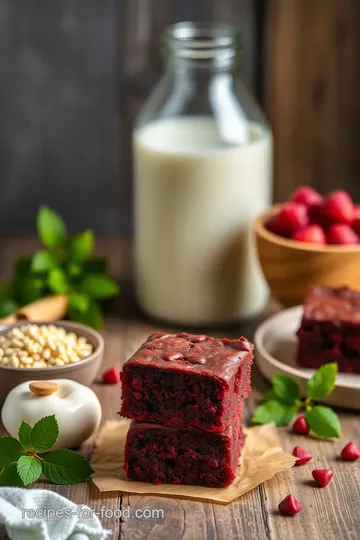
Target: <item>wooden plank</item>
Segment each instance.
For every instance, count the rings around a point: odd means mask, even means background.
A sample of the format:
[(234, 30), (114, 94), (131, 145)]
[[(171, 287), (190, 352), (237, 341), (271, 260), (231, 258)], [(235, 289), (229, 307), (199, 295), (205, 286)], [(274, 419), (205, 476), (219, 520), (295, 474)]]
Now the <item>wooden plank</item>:
[[(102, 508), (115, 509), (126, 509), (130, 506), (131, 511), (149, 509), (164, 509), (165, 519), (146, 519), (132, 518), (121, 521), (109, 518), (102, 520), (104, 526), (113, 530), (113, 538), (128, 540), (140, 540), (144, 539), (165, 540), (169, 538), (190, 540), (195, 539), (253, 538), (277, 540), (296, 540), (300, 538), (321, 540), (358, 539), (360, 528), (360, 516), (355, 510), (360, 504), (359, 484), (360, 480), (358, 464), (339, 461), (337, 457), (345, 443), (350, 440), (358, 441), (360, 437), (360, 427), (356, 414), (339, 411), (343, 432), (341, 440), (331, 443), (294, 435), (286, 428), (281, 428), (279, 432), (284, 449), (291, 452), (295, 445), (306, 446), (313, 454), (313, 461), (309, 464), (283, 473), (237, 500), (226, 506), (177, 499), (114, 493), (100, 493), (91, 482), (73, 486), (56, 486), (46, 483), (37, 485), (61, 494), (78, 504), (86, 504), (98, 511)], [(124, 362), (137, 348), (150, 332), (159, 329), (161, 325), (142, 318), (133, 300), (130, 287), (125, 287), (113, 312), (107, 316), (105, 327), (106, 350), (102, 371), (115, 364), (119, 369)], [(122, 279), (128, 277), (130, 269), (128, 253), (130, 248), (128, 240), (108, 239), (97, 246), (101, 254), (119, 254), (113, 257), (113, 268)], [(98, 382), (93, 387), (102, 403), (104, 419), (116, 419), (120, 400), (119, 387), (104, 385)], [(301, 499), (302, 513), (291, 519), (285, 519), (277, 514), (277, 505), (289, 492)], [(3, 254), (4, 266), (0, 267), (0, 278), (9, 272), (10, 259), (27, 249), (31, 251), (33, 243), (14, 240), (1, 245), (7, 248)], [(253, 371), (253, 390), (248, 399), (248, 420), (268, 386), (255, 367)], [(325, 490), (312, 486), (311, 471), (313, 467), (320, 468), (331, 467), (334, 471), (334, 479)], [(214, 335), (233, 335), (245, 334), (251, 340), (259, 320), (244, 326), (210, 333)], [(81, 452), (89, 457), (92, 450), (92, 440), (81, 447)], [(271, 304), (263, 316), (266, 317), (277, 308)], [(0, 540), (6, 539), (4, 529), (0, 527)], [(0, 435), (5, 434), (0, 425)]]
[(317, 0), (273, 0), (266, 4), (266, 19), (265, 60), (265, 105), (275, 136), (275, 194), (277, 200), (284, 200), (297, 185), (309, 183), (324, 192), (337, 188), (347, 189), (356, 199), (360, 201), (360, 187), (356, 179), (360, 174), (360, 164), (357, 156), (360, 127), (360, 109), (358, 97), (358, 90), (360, 79), (360, 65), (356, 56), (360, 46), (360, 35), (358, 31), (360, 20), (360, 3), (356, 0)]

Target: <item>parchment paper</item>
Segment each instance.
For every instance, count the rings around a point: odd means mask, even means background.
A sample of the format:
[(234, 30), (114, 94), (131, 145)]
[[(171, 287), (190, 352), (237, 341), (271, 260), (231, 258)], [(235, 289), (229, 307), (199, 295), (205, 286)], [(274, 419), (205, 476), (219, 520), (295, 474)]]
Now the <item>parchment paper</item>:
[(92, 466), (95, 471), (92, 480), (101, 492), (106, 491), (121, 491), (131, 493), (181, 497), (220, 503), (229, 503), (282, 471), (294, 465), (296, 458), (282, 450), (276, 428), (274, 424), (267, 424), (246, 429), (246, 442), (243, 450), (241, 464), (237, 471), (237, 475), (234, 481), (230, 486), (223, 488), (211, 488), (199, 486), (175, 485), (164, 484), (158, 485), (128, 480), (123, 469), (125, 440), (130, 422), (124, 419), (117, 421), (110, 421), (106, 422), (98, 437), (93, 457)]

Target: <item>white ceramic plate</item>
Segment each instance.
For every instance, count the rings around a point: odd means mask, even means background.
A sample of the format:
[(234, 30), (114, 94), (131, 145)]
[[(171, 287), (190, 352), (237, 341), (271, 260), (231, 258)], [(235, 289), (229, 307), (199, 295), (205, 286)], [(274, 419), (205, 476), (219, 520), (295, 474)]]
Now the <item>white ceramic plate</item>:
[[(306, 383), (315, 370), (296, 367), (296, 351), (297, 341), (296, 332), (299, 327), (302, 315), (302, 306), (297, 306), (285, 310), (271, 317), (259, 326), (255, 334), (255, 349), (256, 361), (260, 370), (267, 379), (271, 380), (274, 374), (279, 373), (287, 374), (297, 380), (302, 392), (305, 392)], [(360, 375), (345, 374), (339, 373), (337, 377), (335, 388), (331, 395), (324, 399), (323, 402), (335, 406), (353, 409), (360, 409)]]

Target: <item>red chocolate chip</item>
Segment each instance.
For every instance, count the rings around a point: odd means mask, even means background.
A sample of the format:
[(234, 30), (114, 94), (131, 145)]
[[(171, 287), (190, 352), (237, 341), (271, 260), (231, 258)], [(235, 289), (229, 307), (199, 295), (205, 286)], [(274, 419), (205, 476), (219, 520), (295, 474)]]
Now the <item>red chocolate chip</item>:
[(319, 225), (313, 224), (304, 229), (298, 230), (293, 233), (292, 238), (297, 241), (322, 245), (326, 244), (326, 236), (323, 230)]
[(310, 429), (310, 428), (304, 416), (299, 416), (294, 422), (292, 426), (292, 430), (294, 433), (307, 435), (309, 433)]
[(297, 203), (303, 204), (307, 206), (311, 206), (321, 204), (323, 200), (322, 196), (310, 186), (301, 186), (294, 191), (291, 196), (291, 201)]
[(332, 192), (325, 200), (324, 203), (324, 211), (327, 217), (334, 223), (343, 223), (348, 224), (352, 222), (354, 217), (354, 206), (351, 198), (348, 193), (342, 190)]
[(295, 465), (302, 465), (308, 462), (312, 459), (312, 456), (310, 452), (302, 447), (296, 446), (293, 451), (293, 455), (299, 459), (295, 462)]
[(319, 470), (314, 470), (312, 471), (312, 475), (315, 481), (322, 487), (324, 487), (328, 485), (333, 476), (333, 471), (329, 469), (317, 469)]
[(120, 380), (120, 374), (118, 369), (114, 366), (115, 367), (112, 367), (103, 374), (102, 379), (105, 383), (110, 384), (117, 384)]
[(329, 227), (327, 234), (327, 243), (334, 245), (351, 245), (360, 243), (360, 238), (349, 225), (345, 224), (334, 224)]
[(296, 514), (301, 511), (301, 506), (297, 498), (292, 495), (289, 494), (284, 500), (279, 503), (278, 508), (279, 512), (283, 515), (292, 516)]
[(360, 458), (360, 451), (356, 445), (352, 442), (350, 442), (342, 449), (341, 454), (342, 459), (349, 461), (355, 461)]

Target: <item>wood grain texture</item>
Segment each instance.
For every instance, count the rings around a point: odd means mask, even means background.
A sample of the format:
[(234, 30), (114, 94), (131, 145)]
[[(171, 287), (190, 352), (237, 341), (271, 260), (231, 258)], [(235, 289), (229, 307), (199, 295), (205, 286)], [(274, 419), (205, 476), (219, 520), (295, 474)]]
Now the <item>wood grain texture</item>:
[(356, 199), (360, 201), (360, 163), (357, 157), (360, 132), (360, 103), (358, 97), (360, 77), (360, 64), (358, 60), (358, 53), (360, 46), (360, 3), (356, 0), (285, 0), (274, 0), (266, 3), (266, 34), (264, 55), (265, 83), (265, 102), (266, 110), (275, 134), (275, 190), (276, 200), (285, 200), (296, 186), (309, 183), (324, 192), (340, 187), (348, 190)]
[[(279, 429), (283, 448), (290, 452), (295, 445), (306, 446), (313, 454), (313, 463), (284, 472), (227, 506), (161, 497), (131, 495), (124, 493), (100, 493), (91, 482), (73, 486), (55, 486), (47, 483), (38, 485), (64, 495), (78, 504), (86, 504), (100, 512), (102, 507), (113, 509), (126, 509), (130, 506), (132, 513), (137, 509), (164, 509), (165, 519), (127, 519), (123, 521), (108, 518), (103, 520), (103, 525), (113, 530), (112, 538), (120, 540), (166, 540), (170, 538), (188, 540), (214, 539), (219, 540), (237, 538), (267, 540), (338, 540), (359, 538), (360, 516), (356, 510), (360, 503), (360, 472), (358, 463), (345, 463), (337, 459), (341, 449), (349, 440), (360, 441), (360, 425), (358, 415), (339, 410), (343, 434), (341, 440), (331, 443), (294, 435), (286, 428)], [(99, 253), (111, 255), (117, 253), (113, 267), (115, 274), (124, 284), (123, 293), (114, 307), (114, 312), (107, 315), (104, 332), (106, 348), (103, 370), (115, 364), (119, 368), (137, 348), (150, 332), (159, 330), (160, 326), (142, 318), (133, 300), (132, 289), (129, 279), (132, 267), (127, 263), (130, 246), (128, 239), (106, 239), (98, 242)], [(96, 383), (93, 387), (102, 404), (104, 420), (117, 418), (120, 396), (118, 386), (110, 386)], [(293, 518), (285, 518), (278, 515), (277, 504), (290, 492), (297, 496), (302, 503), (302, 512)], [(253, 390), (247, 401), (247, 420), (261, 399), (262, 394), (268, 387), (254, 366), (252, 380)], [(334, 478), (327, 488), (315, 488), (312, 482), (311, 470), (316, 467), (331, 467), (334, 471)], [(24, 250), (24, 241), (15, 239), (0, 246), (5, 247), (4, 268), (9, 269), (10, 259)], [(250, 339), (259, 321), (253, 321), (247, 325), (209, 334), (234, 336), (244, 334)], [(81, 451), (87, 458), (91, 456), (92, 440), (81, 447)], [(266, 317), (277, 309), (272, 303), (262, 317)], [(0, 527), (0, 540), (7, 538), (4, 529)], [(4, 276), (0, 266), (0, 280)], [(32, 245), (28, 239), (27, 246)]]

